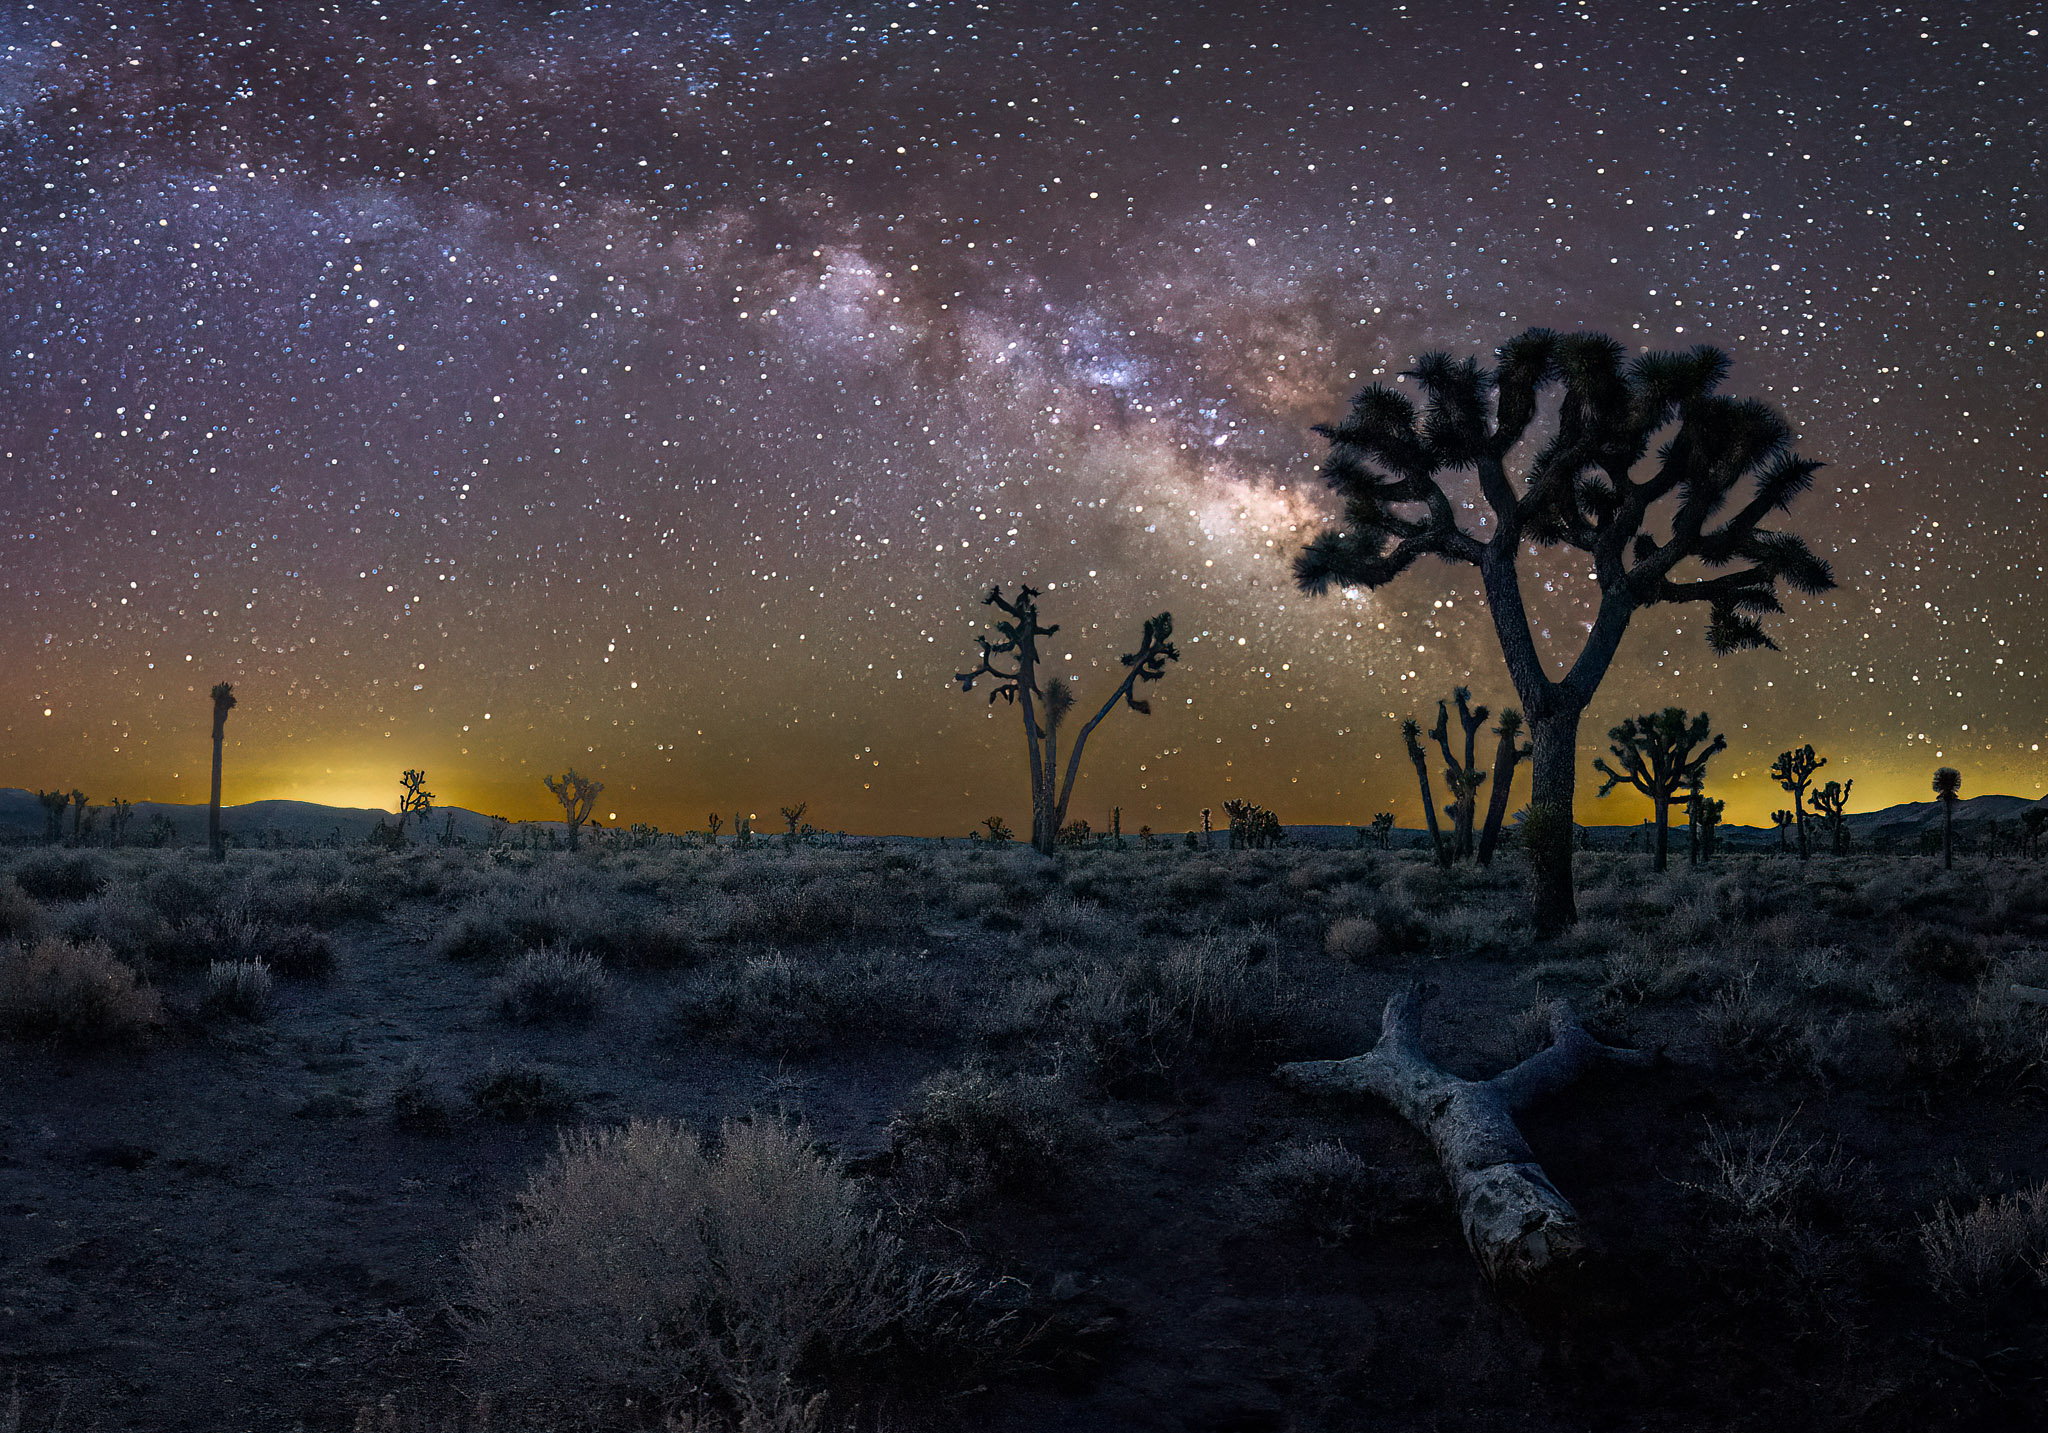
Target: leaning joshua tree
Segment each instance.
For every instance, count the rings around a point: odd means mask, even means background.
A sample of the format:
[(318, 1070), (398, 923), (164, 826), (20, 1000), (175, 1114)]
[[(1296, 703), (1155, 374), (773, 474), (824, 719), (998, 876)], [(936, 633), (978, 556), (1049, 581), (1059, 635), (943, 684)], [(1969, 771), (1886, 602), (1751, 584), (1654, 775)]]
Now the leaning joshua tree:
[(1960, 795), (1962, 777), (1959, 769), (1943, 766), (1935, 772), (1931, 788), (1943, 807), (1943, 852), (1945, 869), (1953, 869), (1953, 814)]
[(1673, 803), (1687, 806), (1690, 825), (1691, 797), (1687, 792), (1702, 779), (1709, 759), (1726, 748), (1725, 735), (1710, 735), (1711, 722), (1705, 711), (1690, 720), (1681, 707), (1667, 707), (1660, 712), (1629, 718), (1610, 730), (1611, 752), (1620, 763), (1619, 771), (1601, 757), (1592, 764), (1607, 779), (1597, 794), (1602, 798), (1624, 782), (1650, 798), (1654, 808), (1655, 840), (1654, 870), (1667, 870), (1669, 811)]
[(211, 737), (212, 743), (212, 769), (208, 827), (209, 847), (214, 860), (225, 860), (225, 850), (220, 827), (220, 814), (224, 729), (228, 713), (237, 704), (231, 683), (218, 683), (212, 689), (213, 716)]
[(1445, 811), (1453, 820), (1452, 853), (1455, 859), (1464, 859), (1474, 854), (1473, 831), (1479, 787), (1486, 781), (1486, 774), (1478, 769), (1475, 750), (1477, 733), (1491, 713), (1486, 706), (1470, 707), (1470, 690), (1460, 685), (1453, 692), (1464, 737), (1462, 760), (1454, 753), (1450, 739), (1448, 710), (1444, 701), (1439, 701), (1438, 721), (1429, 734), (1437, 743), (1445, 760), (1445, 780), (1451, 800)]
[(1504, 819), (1507, 813), (1515, 768), (1530, 757), (1533, 748), (1519, 740), (1524, 725), (1520, 712), (1513, 708), (1506, 708), (1493, 730), (1498, 739), (1492, 778), (1493, 785), (1486, 818), (1477, 851), (1477, 861), (1483, 866), (1489, 865), (1497, 848)]
[[(1037, 590), (1021, 584), (1014, 599), (1005, 599), (998, 584), (982, 600), (1007, 616), (994, 624), (1002, 642), (979, 636), (980, 664), (972, 671), (955, 674), (965, 693), (983, 676), (995, 679), (989, 702), (1002, 698), (1021, 708), (1028, 750), (1033, 806), (1033, 845), (1050, 855), (1058, 842), (1085, 745), (1093, 731), (1121, 701), (1138, 714), (1149, 714), (1149, 703), (1134, 696), (1136, 683), (1160, 680), (1168, 661), (1177, 661), (1179, 654), (1171, 639), (1173, 620), (1167, 611), (1145, 621), (1139, 651), (1122, 656), (1125, 677), (1074, 738), (1062, 779), (1057, 770), (1057, 733), (1074, 698), (1070, 684), (1055, 676), (1041, 689), (1039, 640), (1060, 630), (1038, 623)], [(1007, 655), (1017, 664), (1014, 671), (1000, 669), (993, 659)]]
[(603, 790), (603, 784), (581, 776), (569, 767), (561, 777), (543, 776), (544, 784), (563, 807), (565, 824), (568, 829), (568, 847), (573, 851), (579, 848), (581, 826), (589, 820), (598, 796)]
[(1380, 1040), (1369, 1053), (1341, 1060), (1301, 1062), (1280, 1067), (1278, 1077), (1297, 1088), (1381, 1097), (1431, 1141), (1449, 1183), (1465, 1238), (1490, 1284), (1520, 1291), (1554, 1276), (1580, 1260), (1588, 1246), (1576, 1212), (1543, 1171), (1515, 1122), (1515, 1115), (1537, 1101), (1566, 1088), (1598, 1061), (1640, 1066), (1654, 1061), (1650, 1053), (1605, 1046), (1588, 1035), (1561, 1000), (1550, 1008), (1550, 1046), (1508, 1070), (1485, 1081), (1461, 1079), (1433, 1063), (1421, 1042), (1418, 1019), (1421, 995), (1410, 990), (1392, 996), (1384, 1010)]
[(1816, 771), (1827, 764), (1827, 758), (1817, 758), (1813, 746), (1808, 744), (1800, 748), (1781, 753), (1774, 761), (1769, 774), (1783, 789), (1794, 796), (1793, 813), (1800, 859), (1805, 860), (1811, 855), (1806, 823), (1805, 794)]
[[(1383, 385), (1365, 388), (1342, 421), (1318, 429), (1331, 444), (1323, 475), (1345, 502), (1341, 521), (1314, 538), (1295, 559), (1295, 579), (1311, 594), (1337, 587), (1382, 588), (1424, 556), (1478, 566), (1495, 631), (1533, 737), (1531, 849), (1537, 929), (1552, 934), (1576, 920), (1570, 858), (1578, 724), (1638, 608), (1665, 602), (1705, 602), (1707, 640), (1716, 653), (1772, 645), (1756, 615), (1782, 610), (1777, 583), (1816, 594), (1835, 585), (1831, 570), (1797, 537), (1762, 525), (1808, 489), (1818, 464), (1792, 454), (1784, 418), (1766, 404), (1717, 395), (1729, 360), (1711, 347), (1626, 360), (1624, 347), (1605, 336), (1531, 330), (1501, 346), (1493, 369), (1437, 352), (1420, 358), (1413, 372), (1424, 406)], [(1597, 585), (1585, 644), (1567, 663), (1539, 652), (1524, 605), (1518, 564), (1532, 547), (1573, 548)], [(1539, 395), (1553, 384), (1561, 389), (1550, 437), (1513, 478), (1508, 460), (1536, 420)], [(1655, 437), (1673, 428), (1647, 473), (1631, 476)], [(1460, 524), (1459, 513), (1482, 502), (1489, 514), (1475, 530)], [(1445, 485), (1472, 471), (1479, 502)], [(1701, 576), (1684, 566), (1693, 560), (1715, 573)]]
[(424, 821), (432, 810), (433, 794), (424, 790), (425, 775), (422, 769), (407, 769), (401, 776), (402, 794), (398, 809), (398, 833), (403, 836), (408, 819), (416, 814)]
[(1846, 783), (1831, 780), (1813, 792), (1812, 798), (1814, 807), (1824, 820), (1829, 834), (1832, 854), (1843, 855), (1847, 847), (1846, 806), (1853, 784), (1853, 779)]
[(1452, 853), (1442, 837), (1429, 776), (1427, 754), (1420, 741), (1420, 727), (1416, 720), (1409, 718), (1402, 722), (1402, 735), (1407, 752), (1415, 768), (1421, 792), (1423, 810), (1434, 856), (1439, 864), (1447, 866), (1452, 862)]

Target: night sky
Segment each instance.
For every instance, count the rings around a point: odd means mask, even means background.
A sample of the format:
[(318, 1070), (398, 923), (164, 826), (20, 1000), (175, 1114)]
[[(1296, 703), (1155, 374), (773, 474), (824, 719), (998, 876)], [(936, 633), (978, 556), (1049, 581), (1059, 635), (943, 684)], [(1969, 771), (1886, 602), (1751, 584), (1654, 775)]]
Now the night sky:
[[(1696, 607), (1642, 611), (1582, 729), (1587, 765), (1621, 716), (1672, 703), (1711, 710), (1731, 744), (1708, 778), (1742, 821), (1784, 802), (1763, 773), (1777, 750), (1812, 740), (1863, 808), (1923, 797), (1934, 765), (1962, 767), (1966, 793), (2048, 791), (2042, 253), (2044, 50), (2037, 7), (1765, 3), (931, 4), (14, 4), (0, 22), (0, 785), (80, 785), (92, 799), (205, 800), (211, 683), (234, 682), (225, 796), (391, 806), (401, 767), (422, 766), (441, 801), (527, 818), (554, 810), (539, 776), (568, 764), (607, 783), (598, 816), (678, 828), (805, 799), (821, 828), (957, 835), (992, 812), (1029, 827), (1017, 714), (950, 681), (972, 664), (988, 583), (1033, 582), (1084, 705), (1107, 696), (1146, 616), (1171, 609), (1183, 660), (1094, 739), (1071, 815), (1179, 831), (1236, 795), (1300, 822), (1420, 821), (1397, 724), (1464, 680), (1494, 706), (1513, 701), (1471, 568), (1425, 563), (1384, 591), (1311, 599), (1292, 589), (1289, 559), (1330, 510), (1311, 427), (1430, 348), (1483, 354), (1528, 325), (1601, 329), (1637, 348), (1722, 345), (1735, 361), (1725, 392), (1777, 403), (1826, 470), (1790, 517), (1842, 583), (1767, 623), (1784, 650), (1713, 658)], [(1524, 577), (1543, 630), (1574, 651), (1589, 609), (1585, 565), (1552, 551)], [(1634, 821), (1647, 806), (1582, 774), (1580, 819)]]

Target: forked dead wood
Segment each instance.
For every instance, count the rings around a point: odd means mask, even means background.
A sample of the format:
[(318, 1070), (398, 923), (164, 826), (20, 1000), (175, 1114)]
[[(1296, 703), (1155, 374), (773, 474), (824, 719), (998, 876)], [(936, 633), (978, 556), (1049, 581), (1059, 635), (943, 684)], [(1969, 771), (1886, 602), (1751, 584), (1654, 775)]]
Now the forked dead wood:
[(1429, 1059), (1419, 1035), (1420, 992), (1412, 989), (1395, 994), (1384, 1009), (1381, 1038), (1369, 1053), (1341, 1060), (1297, 1062), (1275, 1072), (1284, 1083), (1306, 1091), (1371, 1094), (1384, 1100), (1431, 1141), (1450, 1185), (1465, 1237), (1487, 1280), (1499, 1288), (1526, 1288), (1581, 1261), (1587, 1247), (1578, 1214), (1541, 1169), (1515, 1121), (1516, 1113), (1573, 1083), (1598, 1061), (1641, 1067), (1655, 1063), (1654, 1053), (1606, 1046), (1586, 1033), (1566, 1001), (1552, 1004), (1549, 1046), (1488, 1081), (1471, 1081), (1451, 1075)]

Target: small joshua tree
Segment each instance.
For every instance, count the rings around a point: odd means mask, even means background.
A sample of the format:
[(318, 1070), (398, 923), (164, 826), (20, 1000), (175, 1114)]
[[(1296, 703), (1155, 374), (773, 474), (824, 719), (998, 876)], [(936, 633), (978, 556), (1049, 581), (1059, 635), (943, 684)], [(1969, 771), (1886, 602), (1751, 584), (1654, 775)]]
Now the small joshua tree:
[[(1039, 640), (1060, 630), (1038, 623), (1037, 590), (1021, 584), (1014, 599), (1005, 599), (998, 585), (982, 600), (1007, 616), (994, 624), (1002, 642), (979, 636), (980, 662), (974, 670), (955, 674), (965, 693), (984, 675), (994, 680), (989, 699), (1003, 698), (1021, 709), (1028, 750), (1033, 806), (1033, 845), (1049, 855), (1060, 836), (1085, 746), (1091, 734), (1120, 702), (1141, 715), (1150, 713), (1149, 703), (1134, 696), (1136, 683), (1160, 680), (1167, 662), (1179, 660), (1172, 640), (1172, 614), (1163, 612), (1145, 622), (1140, 649), (1121, 658), (1126, 675), (1072, 741), (1063, 778), (1057, 770), (1057, 734), (1074, 697), (1069, 683), (1052, 677), (1042, 690), (1038, 682)], [(1002, 670), (993, 660), (1006, 655), (1016, 664), (1014, 670)]]
[(707, 843), (713, 846), (717, 844), (719, 833), (723, 825), (723, 818), (718, 812), (712, 812), (707, 814)]
[(72, 813), (72, 835), (75, 842), (83, 835), (86, 819), (88, 798), (82, 791), (74, 788), (69, 794)]
[(2023, 831), (2023, 847), (2029, 858), (2038, 858), (2041, 838), (2044, 828), (2048, 826), (2048, 808), (2036, 807), (2025, 810), (2021, 816)]
[[(1294, 577), (1307, 592), (1387, 586), (1423, 557), (1478, 566), (1493, 627), (1532, 737), (1533, 822), (1526, 825), (1537, 933), (1553, 935), (1576, 922), (1571, 860), (1578, 721), (1607, 673), (1636, 611), (1658, 603), (1703, 602), (1709, 609), (1704, 634), (1716, 654), (1773, 644), (1756, 618), (1780, 610), (1779, 582), (1813, 594), (1834, 587), (1832, 571), (1797, 536), (1763, 526), (1808, 489), (1818, 465), (1792, 454), (1790, 427), (1768, 404), (1719, 396), (1729, 359), (1709, 346), (1630, 359), (1622, 345), (1602, 335), (1529, 330), (1498, 348), (1492, 368), (1437, 352), (1421, 357), (1411, 374), (1425, 407), (1387, 386), (1366, 387), (1340, 421), (1318, 428), (1331, 446), (1322, 474), (1343, 502), (1343, 515), (1299, 552)], [(1520, 565), (1531, 550), (1559, 546), (1595, 579), (1585, 641), (1577, 654), (1545, 655), (1522, 597)], [(1541, 451), (1511, 466), (1511, 454), (1535, 430), (1548, 434)], [(1539, 399), (1552, 386), (1562, 389), (1553, 421), (1537, 427)], [(1649, 470), (1636, 475), (1654, 440), (1675, 424)], [(1467, 527), (1460, 514), (1476, 507), (1489, 515)]]
[(1460, 685), (1453, 693), (1463, 734), (1462, 760), (1453, 752), (1449, 730), (1449, 714), (1445, 703), (1440, 700), (1438, 720), (1430, 735), (1437, 743), (1445, 760), (1445, 776), (1450, 802), (1444, 809), (1453, 821), (1452, 845), (1454, 858), (1462, 859), (1473, 855), (1477, 793), (1487, 776), (1477, 768), (1475, 747), (1477, 733), (1491, 713), (1486, 706), (1470, 707), (1470, 690)]
[(1789, 853), (1787, 833), (1794, 825), (1796, 821), (1795, 813), (1787, 808), (1772, 812), (1772, 819), (1777, 830), (1780, 853), (1785, 854)]
[(1410, 717), (1402, 722), (1402, 735), (1407, 752), (1415, 768), (1420, 789), (1426, 824), (1435, 858), (1440, 865), (1451, 865), (1451, 855), (1442, 837), (1428, 771), (1427, 753), (1421, 745), (1419, 722)]
[(1845, 784), (1832, 780), (1814, 791), (1812, 799), (1815, 810), (1822, 817), (1829, 834), (1832, 853), (1838, 856), (1844, 854), (1847, 845), (1846, 806), (1853, 784), (1853, 779)]
[(1498, 739), (1492, 776), (1492, 788), (1486, 819), (1477, 850), (1477, 859), (1482, 866), (1489, 865), (1497, 849), (1503, 824), (1508, 809), (1515, 768), (1530, 757), (1533, 748), (1519, 740), (1524, 725), (1520, 712), (1513, 708), (1502, 710), (1499, 724), (1493, 729)]
[(734, 813), (733, 826), (736, 849), (749, 849), (753, 846), (754, 840), (750, 814)]
[(1248, 800), (1229, 800), (1224, 803), (1225, 813), (1230, 817), (1229, 840), (1231, 849), (1262, 849), (1280, 845), (1285, 839), (1284, 830), (1276, 814)]
[(1211, 808), (1203, 808), (1201, 813), (1202, 819), (1202, 849), (1206, 850), (1211, 849), (1213, 832)]
[(987, 831), (987, 839), (993, 843), (999, 844), (1006, 843), (1014, 839), (1014, 833), (1001, 815), (995, 815), (984, 819), (983, 824)]
[(1674, 803), (1690, 808), (1691, 798), (1687, 791), (1701, 781), (1709, 759), (1726, 748), (1725, 735), (1711, 735), (1711, 719), (1704, 711), (1689, 721), (1683, 707), (1668, 707), (1657, 713), (1629, 718), (1610, 730), (1611, 752), (1621, 764), (1619, 771), (1601, 757), (1592, 764), (1607, 779), (1597, 794), (1605, 798), (1618, 784), (1629, 784), (1652, 800), (1656, 833), (1654, 870), (1667, 871), (1669, 810)]
[(1392, 833), (1395, 825), (1395, 818), (1392, 812), (1381, 812), (1374, 815), (1371, 822), (1371, 830), (1376, 840), (1377, 848), (1384, 851), (1390, 849)]
[(109, 844), (115, 846), (124, 844), (128, 827), (132, 818), (133, 804), (121, 798), (114, 798), (108, 809), (108, 828)]
[(1937, 769), (1932, 779), (1932, 790), (1941, 804), (1943, 816), (1942, 846), (1945, 869), (1953, 869), (1953, 814), (1960, 795), (1962, 776), (1958, 769), (1945, 766)]
[(237, 703), (230, 683), (218, 683), (211, 690), (213, 709), (212, 734), (212, 771), (208, 826), (209, 850), (216, 861), (225, 861), (225, 850), (220, 827), (220, 814), (224, 729), (228, 713)]
[(784, 806), (780, 808), (780, 814), (785, 822), (784, 849), (793, 849), (798, 838), (800, 824), (808, 808), (808, 802), (801, 802), (794, 806)]
[(401, 776), (402, 794), (398, 809), (398, 833), (402, 840), (409, 818), (416, 814), (424, 822), (432, 810), (433, 794), (424, 790), (425, 775), (423, 770), (407, 769)]
[(1707, 797), (1695, 786), (1690, 808), (1698, 834), (1699, 860), (1703, 863), (1712, 858), (1717, 844), (1717, 832), (1725, 813), (1725, 801)]
[(544, 783), (563, 808), (569, 849), (573, 851), (579, 848), (581, 826), (589, 820), (599, 795), (604, 788), (602, 783), (581, 776), (571, 767), (561, 777), (543, 776)]
[(45, 814), (45, 839), (52, 844), (61, 842), (63, 833), (62, 826), (63, 816), (70, 803), (70, 794), (62, 790), (52, 791), (43, 791), (39, 789), (37, 795)]
[(1769, 775), (1780, 784), (1781, 788), (1794, 796), (1793, 809), (1800, 859), (1808, 859), (1810, 851), (1806, 819), (1805, 794), (1816, 771), (1827, 764), (1827, 758), (1816, 758), (1813, 746), (1809, 744), (1801, 748), (1781, 753), (1774, 761)]

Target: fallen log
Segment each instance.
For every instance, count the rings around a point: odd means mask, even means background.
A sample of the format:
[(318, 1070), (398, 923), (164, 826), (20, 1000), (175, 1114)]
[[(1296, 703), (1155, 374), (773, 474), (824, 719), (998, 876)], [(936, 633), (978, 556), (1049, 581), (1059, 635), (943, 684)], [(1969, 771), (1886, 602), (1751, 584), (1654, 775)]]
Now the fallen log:
[(1419, 992), (1411, 990), (1395, 994), (1384, 1007), (1381, 1038), (1369, 1053), (1342, 1060), (1299, 1062), (1279, 1067), (1276, 1076), (1295, 1088), (1317, 1092), (1370, 1094), (1385, 1100), (1431, 1141), (1449, 1181), (1465, 1238), (1487, 1280), (1496, 1287), (1524, 1288), (1581, 1261), (1588, 1247), (1577, 1212), (1543, 1172), (1515, 1122), (1515, 1113), (1573, 1083), (1598, 1061), (1645, 1067), (1656, 1061), (1654, 1053), (1606, 1046), (1588, 1035), (1564, 1000), (1551, 1007), (1551, 1042), (1545, 1049), (1487, 1081), (1470, 1081), (1451, 1075), (1431, 1061), (1421, 1043), (1418, 1026)]

